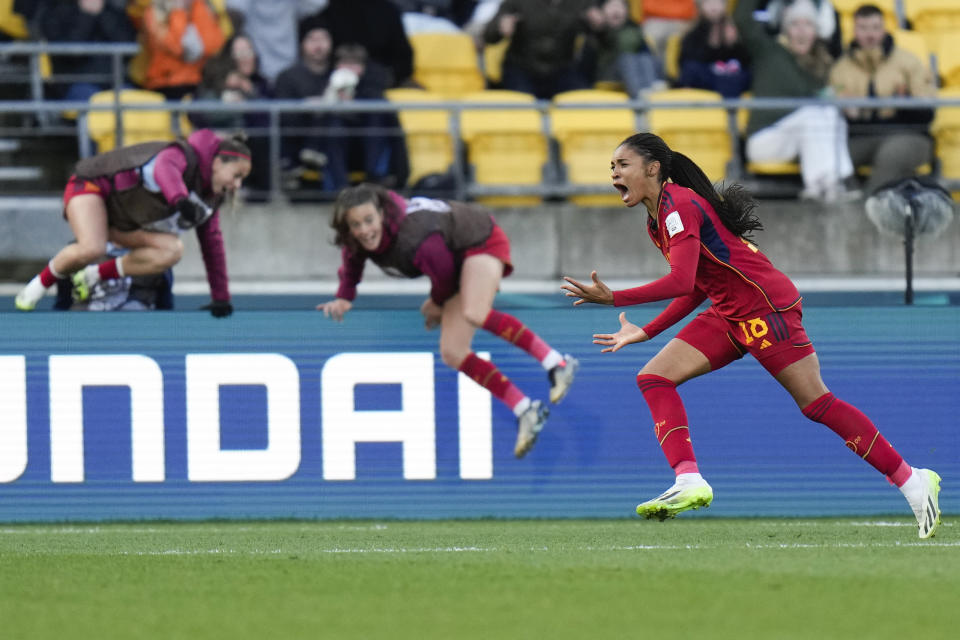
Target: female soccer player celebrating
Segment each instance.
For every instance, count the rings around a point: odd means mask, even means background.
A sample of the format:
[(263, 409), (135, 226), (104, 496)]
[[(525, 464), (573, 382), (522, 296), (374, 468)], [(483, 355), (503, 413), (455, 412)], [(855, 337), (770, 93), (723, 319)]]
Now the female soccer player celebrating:
[[(81, 301), (87, 298), (92, 287), (102, 280), (162, 273), (180, 261), (184, 249), (178, 234), (185, 229), (196, 228), (212, 294), (211, 313), (218, 318), (232, 313), (218, 209), (225, 198), (235, 193), (251, 169), (251, 153), (240, 134), (223, 140), (209, 129), (199, 129), (185, 141), (144, 143), (121, 148), (80, 161), (64, 192), (64, 214), (77, 240), (59, 251), (44, 269), (16, 295), (15, 308), (24, 311), (32, 311), (48, 289), (59, 279), (72, 274), (75, 296)], [(107, 240), (130, 251), (121, 257), (99, 262), (106, 254)]]
[(458, 202), (420, 198), (405, 199), (379, 186), (363, 184), (341, 190), (335, 204), (331, 226), (336, 232), (335, 243), (341, 247), (342, 265), (338, 272), (340, 283), (335, 299), (316, 307), (338, 322), (351, 307), (368, 257), (389, 275), (412, 278), (427, 274), (431, 282), (431, 292), (420, 308), (428, 330), (440, 326), (440, 351), (443, 362), (453, 369), (463, 372), (508, 406), (516, 416), (519, 425), (514, 454), (520, 459), (532, 448), (550, 412), (539, 400), (531, 400), (491, 363), (478, 357), (470, 347), (476, 327), (482, 328), (523, 349), (539, 361), (551, 380), (550, 401), (556, 404), (566, 395), (579, 364), (571, 355), (561, 355), (515, 317), (492, 308), (502, 278), (512, 272), (508, 238), (486, 209)]
[(663, 519), (712, 503), (713, 491), (699, 473), (690, 438), (685, 409), (675, 387), (681, 383), (720, 368), (749, 352), (791, 395), (807, 418), (828, 426), (854, 451), (901, 489), (917, 518), (920, 538), (933, 537), (940, 522), (938, 500), (940, 477), (932, 470), (911, 468), (862, 412), (830, 393), (821, 377), (818, 359), (801, 323), (801, 299), (795, 286), (745, 236), (762, 227), (752, 211), (756, 204), (740, 185), (732, 185), (719, 194), (698, 166), (686, 156), (669, 148), (656, 134), (640, 133), (627, 138), (614, 152), (611, 163), (612, 181), (626, 207), (642, 204), (646, 209), (648, 234), (670, 263), (671, 273), (646, 285), (612, 292), (593, 271), (591, 284), (565, 277), (562, 287), (577, 305), (587, 302), (620, 306), (673, 299), (666, 309), (642, 328), (627, 321), (625, 312), (619, 315), (620, 329), (614, 334), (595, 334), (593, 342), (604, 346), (603, 352), (614, 352), (627, 345), (651, 339), (689, 314), (708, 297), (713, 304), (690, 322), (640, 370), (636, 381), (651, 411), (658, 441), (677, 478), (674, 485), (663, 494), (636, 507), (639, 516)]

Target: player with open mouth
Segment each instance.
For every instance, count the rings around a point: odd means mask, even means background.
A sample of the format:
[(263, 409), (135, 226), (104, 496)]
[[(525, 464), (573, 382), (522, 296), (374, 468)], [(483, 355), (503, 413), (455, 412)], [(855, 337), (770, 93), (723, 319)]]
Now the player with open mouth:
[(733, 184), (718, 192), (700, 168), (684, 154), (671, 150), (662, 139), (651, 133), (638, 133), (624, 140), (612, 154), (611, 179), (627, 208), (643, 204), (648, 234), (670, 264), (670, 274), (642, 286), (612, 292), (593, 271), (589, 284), (565, 276), (563, 288), (576, 306), (586, 302), (621, 306), (673, 299), (666, 309), (642, 328), (630, 323), (621, 312), (618, 332), (593, 334), (593, 343), (605, 346), (602, 352), (615, 352), (629, 344), (647, 341), (684, 318), (709, 298), (711, 305), (697, 315), (640, 370), (636, 381), (650, 408), (658, 441), (676, 476), (675, 484), (663, 494), (636, 507), (640, 516), (664, 520), (689, 509), (710, 506), (714, 491), (701, 476), (691, 442), (687, 418), (677, 386), (690, 379), (717, 370), (749, 353), (789, 392), (806, 417), (829, 427), (855, 452), (902, 490), (917, 520), (920, 538), (933, 537), (940, 523), (939, 494), (941, 477), (932, 470), (911, 467), (861, 411), (833, 395), (822, 381), (818, 358), (802, 324), (802, 300), (795, 286), (747, 237), (763, 227), (753, 213), (756, 203), (741, 185)]

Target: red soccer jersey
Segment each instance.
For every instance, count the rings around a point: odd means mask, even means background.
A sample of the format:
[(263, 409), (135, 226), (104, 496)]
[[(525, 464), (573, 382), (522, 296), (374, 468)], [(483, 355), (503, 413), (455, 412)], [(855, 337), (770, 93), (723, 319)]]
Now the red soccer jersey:
[[(752, 243), (731, 233), (724, 225), (709, 203), (688, 188), (672, 183), (665, 183), (657, 219), (648, 218), (648, 234), (671, 265), (671, 274), (641, 287), (614, 292), (614, 303), (619, 306), (686, 296), (690, 302), (684, 316), (707, 296), (721, 315), (734, 320), (747, 319), (762, 311), (782, 311), (795, 305), (800, 299), (799, 293), (790, 279), (774, 267), (768, 258)], [(693, 241), (699, 245), (699, 251), (694, 251)], [(671, 248), (676, 248), (675, 255), (671, 256)], [(673, 322), (656, 328), (661, 330)], [(674, 323), (681, 317), (670, 318)]]

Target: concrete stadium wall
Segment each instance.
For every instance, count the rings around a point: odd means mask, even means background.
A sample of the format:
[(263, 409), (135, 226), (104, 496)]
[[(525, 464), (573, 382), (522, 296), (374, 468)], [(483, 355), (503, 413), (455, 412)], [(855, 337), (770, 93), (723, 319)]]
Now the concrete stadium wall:
[[(643, 214), (639, 209), (582, 208), (566, 203), (552, 203), (533, 208), (495, 210), (495, 215), (512, 240), (516, 279), (552, 279), (564, 275), (584, 276), (595, 268), (606, 280), (652, 278), (666, 271), (666, 264), (646, 237)], [(904, 271), (903, 239), (880, 234), (867, 218), (861, 205), (845, 205), (826, 209), (791, 200), (771, 200), (763, 202), (758, 212), (767, 229), (754, 238), (777, 266), (792, 276), (901, 276)], [(330, 204), (246, 204), (222, 216), (230, 273), (234, 280), (305, 281), (334, 280), (340, 253), (330, 243)], [(50, 207), (0, 213), (0, 260), (44, 261), (72, 237), (54, 202)], [(920, 239), (916, 246), (915, 275), (931, 277), (944, 276), (956, 277), (960, 272), (960, 223), (954, 222), (941, 237)], [(178, 280), (204, 280), (204, 269), (194, 233), (185, 234), (185, 257), (177, 269)], [(367, 280), (383, 279), (377, 268), (368, 268)]]

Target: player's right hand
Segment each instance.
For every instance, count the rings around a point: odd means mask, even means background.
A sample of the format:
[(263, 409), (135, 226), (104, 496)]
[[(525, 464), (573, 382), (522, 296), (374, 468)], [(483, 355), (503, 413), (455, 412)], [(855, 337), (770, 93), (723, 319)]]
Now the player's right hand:
[(620, 329), (615, 334), (593, 334), (593, 343), (605, 346), (600, 353), (614, 352), (629, 344), (646, 341), (650, 339), (643, 329), (629, 322), (624, 311), (619, 314)]
[(345, 299), (337, 298), (337, 299), (316, 305), (316, 309), (323, 312), (325, 316), (330, 318), (338, 322), (342, 321), (344, 316), (352, 307), (352, 302)]

